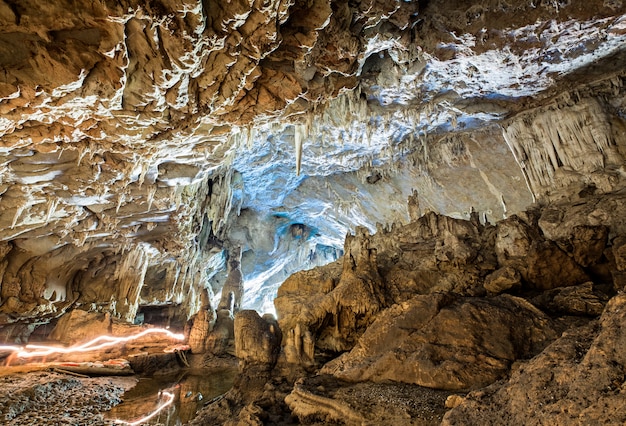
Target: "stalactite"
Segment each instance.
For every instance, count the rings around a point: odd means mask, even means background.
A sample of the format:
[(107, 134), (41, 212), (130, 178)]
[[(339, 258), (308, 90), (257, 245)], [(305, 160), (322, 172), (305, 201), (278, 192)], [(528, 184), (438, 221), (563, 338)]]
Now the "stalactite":
[(302, 160), (302, 155), (303, 145), (304, 141), (307, 136), (306, 131), (307, 129), (305, 125), (297, 124), (294, 127), (294, 142), (295, 146), (296, 166), (296, 175), (298, 176), (300, 175)]
[(48, 224), (51, 218), (54, 214), (59, 203), (59, 199), (52, 199), (48, 201), (48, 207), (46, 215), (45, 223)]
[(147, 200), (148, 204), (147, 211), (151, 211), (153, 202), (154, 202), (154, 198), (156, 194), (158, 187), (155, 185), (151, 185), (149, 189), (148, 188)]
[[(593, 173), (605, 170), (607, 166), (621, 164), (623, 160), (613, 140), (606, 113), (597, 101), (587, 98), (568, 106), (558, 107), (563, 103), (567, 104), (570, 97), (563, 95), (555, 104), (517, 117), (504, 127), (503, 135), (527, 179), (528, 186), (537, 197), (544, 197), (552, 190), (572, 183), (573, 173), (579, 176), (578, 181), (583, 183), (585, 179)], [(569, 173), (567, 178), (556, 175), (561, 169)]]

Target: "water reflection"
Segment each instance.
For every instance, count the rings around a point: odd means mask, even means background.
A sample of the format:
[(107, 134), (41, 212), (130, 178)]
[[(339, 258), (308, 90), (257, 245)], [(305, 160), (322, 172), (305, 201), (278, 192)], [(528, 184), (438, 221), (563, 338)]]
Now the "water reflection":
[(112, 421), (118, 419), (130, 422), (134, 421), (153, 412), (164, 399), (159, 392), (164, 391), (172, 392), (175, 396), (174, 404), (164, 409), (143, 424), (150, 425), (176, 426), (186, 424), (194, 418), (196, 413), (205, 403), (229, 390), (232, 386), (237, 372), (237, 368), (217, 369), (187, 370), (175, 374), (157, 375), (150, 377), (140, 377), (137, 385), (123, 395), (123, 403), (113, 408), (106, 417)]

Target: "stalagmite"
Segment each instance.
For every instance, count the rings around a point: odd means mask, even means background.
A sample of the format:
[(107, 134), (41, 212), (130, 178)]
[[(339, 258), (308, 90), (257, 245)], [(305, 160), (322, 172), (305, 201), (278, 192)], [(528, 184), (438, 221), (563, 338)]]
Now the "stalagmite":
[(277, 361), (280, 350), (280, 343), (282, 338), (282, 334), (277, 322), (273, 317), (265, 316), (261, 318), (257, 312), (248, 310), (243, 310), (236, 315), (235, 320), (235, 352), (240, 362), (240, 366), (244, 369), (254, 365), (259, 365), (269, 369), (273, 368)]
[(228, 274), (222, 290), (222, 297), (220, 301), (218, 309), (225, 309), (230, 310), (233, 314), (240, 310), (242, 299), (244, 295), (243, 276), (241, 270), (241, 248), (237, 247), (229, 251), (228, 268)]
[(208, 293), (205, 289), (201, 294), (201, 305), (200, 309), (192, 320), (193, 321), (188, 340), (192, 353), (197, 354), (205, 353), (206, 349), (208, 336), (215, 322), (215, 313), (211, 307)]

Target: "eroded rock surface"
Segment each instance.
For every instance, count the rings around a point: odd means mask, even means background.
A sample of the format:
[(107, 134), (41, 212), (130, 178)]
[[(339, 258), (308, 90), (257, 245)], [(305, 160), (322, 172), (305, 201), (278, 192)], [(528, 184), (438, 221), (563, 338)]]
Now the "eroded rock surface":
[(79, 378), (61, 374), (46, 372), (40, 372), (27, 375), (7, 376), (0, 377), (1, 388), (0, 393), (0, 415), (4, 424), (9, 425), (19, 425), (36, 424), (43, 425), (64, 424), (69, 417), (74, 422), (87, 425), (103, 425), (108, 424), (102, 412), (122, 402), (121, 395), (136, 384), (136, 379), (127, 377), (103, 378)]
[(621, 292), (610, 301), (598, 322), (593, 322), (586, 326), (570, 330), (538, 356), (527, 362), (520, 363), (513, 371), (509, 380), (469, 394), (460, 405), (445, 416), (443, 424), (492, 425), (521, 423), (530, 425), (547, 424), (620, 424), (626, 421), (626, 411), (623, 403), (624, 395), (623, 346), (626, 342), (624, 334), (624, 309), (626, 298)]
[(445, 410), (444, 405), (448, 392), (436, 391), (417, 386), (374, 383), (364, 383), (352, 384), (343, 382), (331, 376), (319, 375), (296, 384), (293, 391), (285, 398), (289, 407), (303, 424), (313, 424), (321, 422), (328, 424), (336, 423), (350, 425), (360, 425), (364, 423), (373, 422), (383, 425), (401, 424), (426, 426), (439, 424)]
[(238, 313), (235, 318), (235, 353), (244, 369), (252, 365), (265, 365), (270, 371), (277, 362), (282, 338), (282, 334), (275, 319), (270, 314), (262, 317), (255, 311), (249, 310), (245, 310)]
[[(596, 253), (606, 251), (606, 235), (621, 234), (621, 227), (583, 228), (562, 223), (560, 241), (593, 241), (600, 244), (565, 244), (566, 252), (543, 234), (539, 224), (550, 207), (513, 216), (495, 225), (484, 225), (476, 220), (459, 220), (428, 213), (408, 225), (394, 227), (371, 236), (363, 231), (346, 239), (343, 267), (337, 263), (292, 275), (280, 289), (276, 302), (280, 325), (286, 334), (283, 342), (286, 361), (312, 366), (316, 355), (326, 354), (334, 359), (322, 366), (321, 371), (349, 381), (392, 381), (416, 384), (437, 389), (458, 390), (483, 387), (505, 376), (516, 360), (529, 358), (539, 353), (573, 322), (570, 317), (590, 318), (601, 314), (616, 285), (614, 278), (607, 270), (616, 269), (613, 260)], [(619, 211), (622, 194), (584, 198), (575, 203), (579, 208), (610, 203)], [(560, 208), (569, 210), (564, 202)]]
[(210, 288), (213, 311), (224, 281), (227, 251), (241, 246), (243, 282), (249, 282), (250, 305), (268, 308), (275, 288), (291, 272), (337, 259), (344, 235), (358, 224), (373, 230), (376, 222), (407, 222), (406, 196), (413, 193), (420, 208), (467, 218), (473, 207), (493, 220), (523, 210), (532, 200), (555, 200), (583, 190), (610, 192), (623, 185), (623, 89), (624, 5), (596, 0), (581, 4), (487, 1), (470, 6), (463, 2), (289, 1), (243, 1), (215, 4), (194, 0), (168, 2), (19, 2), (0, 2), (0, 134), (1, 156), (0, 262), (2, 324), (12, 323), (17, 318), (55, 318), (78, 304), (133, 321), (145, 306), (179, 305), (183, 323), (201, 308), (200, 295)]
[[(108, 330), (127, 331), (125, 323), (143, 321), (187, 328), (194, 352), (224, 355), (234, 350), (253, 364), (272, 365), (277, 334), (267, 322), (244, 315), (251, 334), (241, 342), (237, 337), (237, 314), (272, 307), (276, 287), (292, 272), (342, 259), (326, 267), (295, 274), (280, 287), (276, 304), (284, 337), (284, 360), (298, 372), (314, 370), (343, 352), (351, 380), (383, 372), (395, 380), (410, 377), (399, 361), (416, 353), (421, 385), (451, 389), (481, 386), (506, 375), (511, 362), (531, 356), (566, 327), (598, 317), (609, 299), (626, 284), (624, 188), (626, 10), (621, 1), (554, 2), (550, 1), (351, 1), (318, 0), (206, 2), (198, 0), (93, 2), (89, 1), (0, 1), (0, 322), (2, 341), (25, 343), (32, 337), (50, 337), (45, 324), (58, 322), (54, 337), (65, 342), (90, 335), (78, 316), (88, 315)], [(204, 413), (200, 420), (210, 424), (295, 422), (284, 402), (294, 383), (273, 376), (267, 367), (246, 371), (215, 413)], [(413, 411), (400, 409), (383, 418), (378, 401), (371, 412), (354, 407), (347, 396), (306, 387), (306, 381), (294, 391), (294, 413), (312, 423), (317, 419), (394, 422)], [(418, 315), (417, 305), (439, 299), (427, 325), (408, 336), (403, 320)], [(306, 399), (349, 408), (313, 413)], [(364, 368), (362, 348), (377, 356)], [(381, 333), (391, 330), (387, 347), (378, 343)], [(511, 326), (516, 322), (527, 325), (528, 336)], [(399, 355), (386, 370), (390, 349)], [(444, 348), (459, 344), (464, 349), (456, 354)], [(452, 362), (458, 381), (444, 370)], [(449, 339), (439, 346), (433, 333)], [(523, 298), (551, 315), (551, 321)], [(76, 334), (61, 329), (70, 322)]]
[(474, 298), (462, 298), (441, 294), (421, 296), (391, 307), (378, 316), (351, 351), (326, 364), (321, 371), (349, 381), (391, 381), (415, 384), (426, 387), (448, 390), (461, 390), (481, 387), (491, 383), (506, 373), (514, 360), (531, 356), (538, 353), (557, 336), (549, 318), (525, 300), (506, 295), (486, 299)]

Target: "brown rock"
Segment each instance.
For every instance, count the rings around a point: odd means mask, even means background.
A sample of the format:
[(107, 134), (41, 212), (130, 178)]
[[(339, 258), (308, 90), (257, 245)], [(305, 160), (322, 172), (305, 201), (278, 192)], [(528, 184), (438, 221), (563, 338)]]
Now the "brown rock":
[(499, 264), (504, 265), (517, 262), (523, 260), (529, 253), (532, 241), (538, 238), (537, 233), (526, 223), (522, 221), (519, 217), (514, 215), (500, 222), (496, 225), (497, 231), (495, 249)]
[(461, 404), (446, 414), (442, 425), (488, 425), (515, 424), (534, 425), (609, 424), (616, 425), (626, 423), (626, 393), (623, 367), (626, 363), (626, 295), (620, 294), (610, 300), (599, 321), (569, 331), (549, 346), (540, 354), (513, 371), (509, 380), (503, 383), (497, 383), (483, 390), (470, 393)]
[(407, 205), (408, 203), (408, 208), (409, 218), (411, 222), (416, 221), (421, 217), (421, 213), (419, 201), (419, 195), (417, 191), (413, 190), (412, 194), (408, 198)]
[(215, 323), (216, 315), (211, 307), (208, 293), (205, 289), (201, 294), (202, 301), (201, 308), (194, 317), (191, 329), (189, 335), (188, 344), (190, 345), (192, 353), (196, 354), (205, 352), (207, 348), (207, 338)]
[(607, 226), (596, 226), (580, 225), (573, 228), (573, 234), (570, 239), (572, 250), (573, 259), (581, 266), (586, 267), (599, 261), (606, 246), (609, 232)]
[(544, 290), (583, 283), (589, 279), (583, 269), (570, 257), (557, 247), (555, 243), (547, 241), (539, 242), (534, 241), (531, 247), (526, 260), (528, 266), (524, 278), (534, 287), (541, 290)]
[(458, 395), (454, 394), (449, 396), (448, 396), (445, 402), (445, 407), (448, 408), (454, 408), (458, 406), (463, 402), (464, 398), (465, 397)]
[(564, 286), (580, 284), (588, 280), (588, 277), (580, 266), (554, 243), (543, 238), (537, 230), (516, 216), (512, 216), (497, 224), (497, 233), (495, 247), (498, 263), (502, 266), (511, 266), (519, 271), (523, 279), (536, 289), (544, 290)]
[(549, 318), (524, 300), (507, 295), (501, 295), (490, 299), (460, 297), (451, 295), (434, 294), (416, 297), (405, 303), (391, 307), (380, 314), (359, 340), (355, 348), (325, 365), (321, 371), (349, 381), (378, 381), (391, 380), (440, 389), (455, 390), (484, 386), (500, 378), (507, 370), (513, 361), (536, 353), (556, 337)]
[(486, 277), (484, 285), (485, 289), (491, 293), (498, 294), (521, 286), (521, 276), (518, 271), (514, 268), (507, 266), (497, 270)]
[(232, 347), (234, 343), (234, 318), (232, 312), (226, 309), (221, 309), (216, 312), (217, 317), (213, 328), (209, 333), (206, 339), (206, 351), (218, 356), (233, 352), (232, 351)]
[(452, 262), (456, 265), (463, 265), (472, 261), (477, 256), (477, 251), (462, 239), (455, 235), (449, 232), (445, 232), (443, 239), (438, 239), (435, 246), (435, 255), (436, 259), (442, 262)]
[(87, 341), (103, 334), (111, 334), (112, 319), (109, 314), (89, 312), (78, 309), (74, 309), (61, 317), (52, 331), (49, 336), (50, 339), (61, 343), (70, 344)]
[(584, 315), (599, 316), (603, 310), (609, 297), (599, 292), (594, 292), (593, 282), (588, 282), (581, 285), (554, 289), (545, 292), (533, 299), (533, 303), (543, 309), (556, 313), (570, 315)]
[(282, 336), (280, 329), (277, 322), (273, 316), (269, 315), (260, 317), (256, 311), (250, 310), (243, 310), (238, 313), (235, 318), (235, 353), (243, 369), (251, 365), (261, 365), (266, 367), (271, 370), (276, 363), (280, 352)]
[(609, 230), (610, 235), (626, 235), (626, 223), (624, 219), (626, 210), (626, 197), (622, 192), (616, 192), (606, 196), (596, 196), (588, 198), (585, 202), (565, 202), (552, 204), (543, 209), (538, 223), (546, 238), (556, 241), (568, 240), (574, 233), (574, 229), (579, 226), (590, 227), (606, 226)]
[(450, 393), (407, 384), (361, 382), (363, 383), (348, 383), (338, 380), (334, 377), (322, 374), (296, 381), (291, 393), (284, 398), (292, 413), (296, 415), (302, 424), (318, 424), (321, 420), (324, 424), (367, 425), (409, 425), (419, 426), (439, 424), (446, 410), (444, 403)]
[(612, 252), (615, 262), (617, 271), (622, 272), (626, 271), (626, 236), (619, 236), (613, 240), (612, 245)]
[[(291, 360), (301, 359), (306, 363), (310, 362), (309, 356), (302, 357), (304, 347), (307, 353), (312, 353), (311, 342), (318, 348), (334, 351), (339, 351), (351, 349), (358, 338), (372, 321), (375, 315), (386, 303), (382, 279), (378, 271), (376, 259), (376, 249), (370, 247), (370, 236), (365, 228), (357, 228), (356, 236), (346, 236), (345, 253), (341, 267), (338, 263), (333, 265), (325, 273), (323, 269), (299, 273), (287, 280), (279, 290), (275, 303), (282, 327), (287, 337), (285, 341), (287, 358)], [(340, 274), (338, 279), (331, 276)]]

